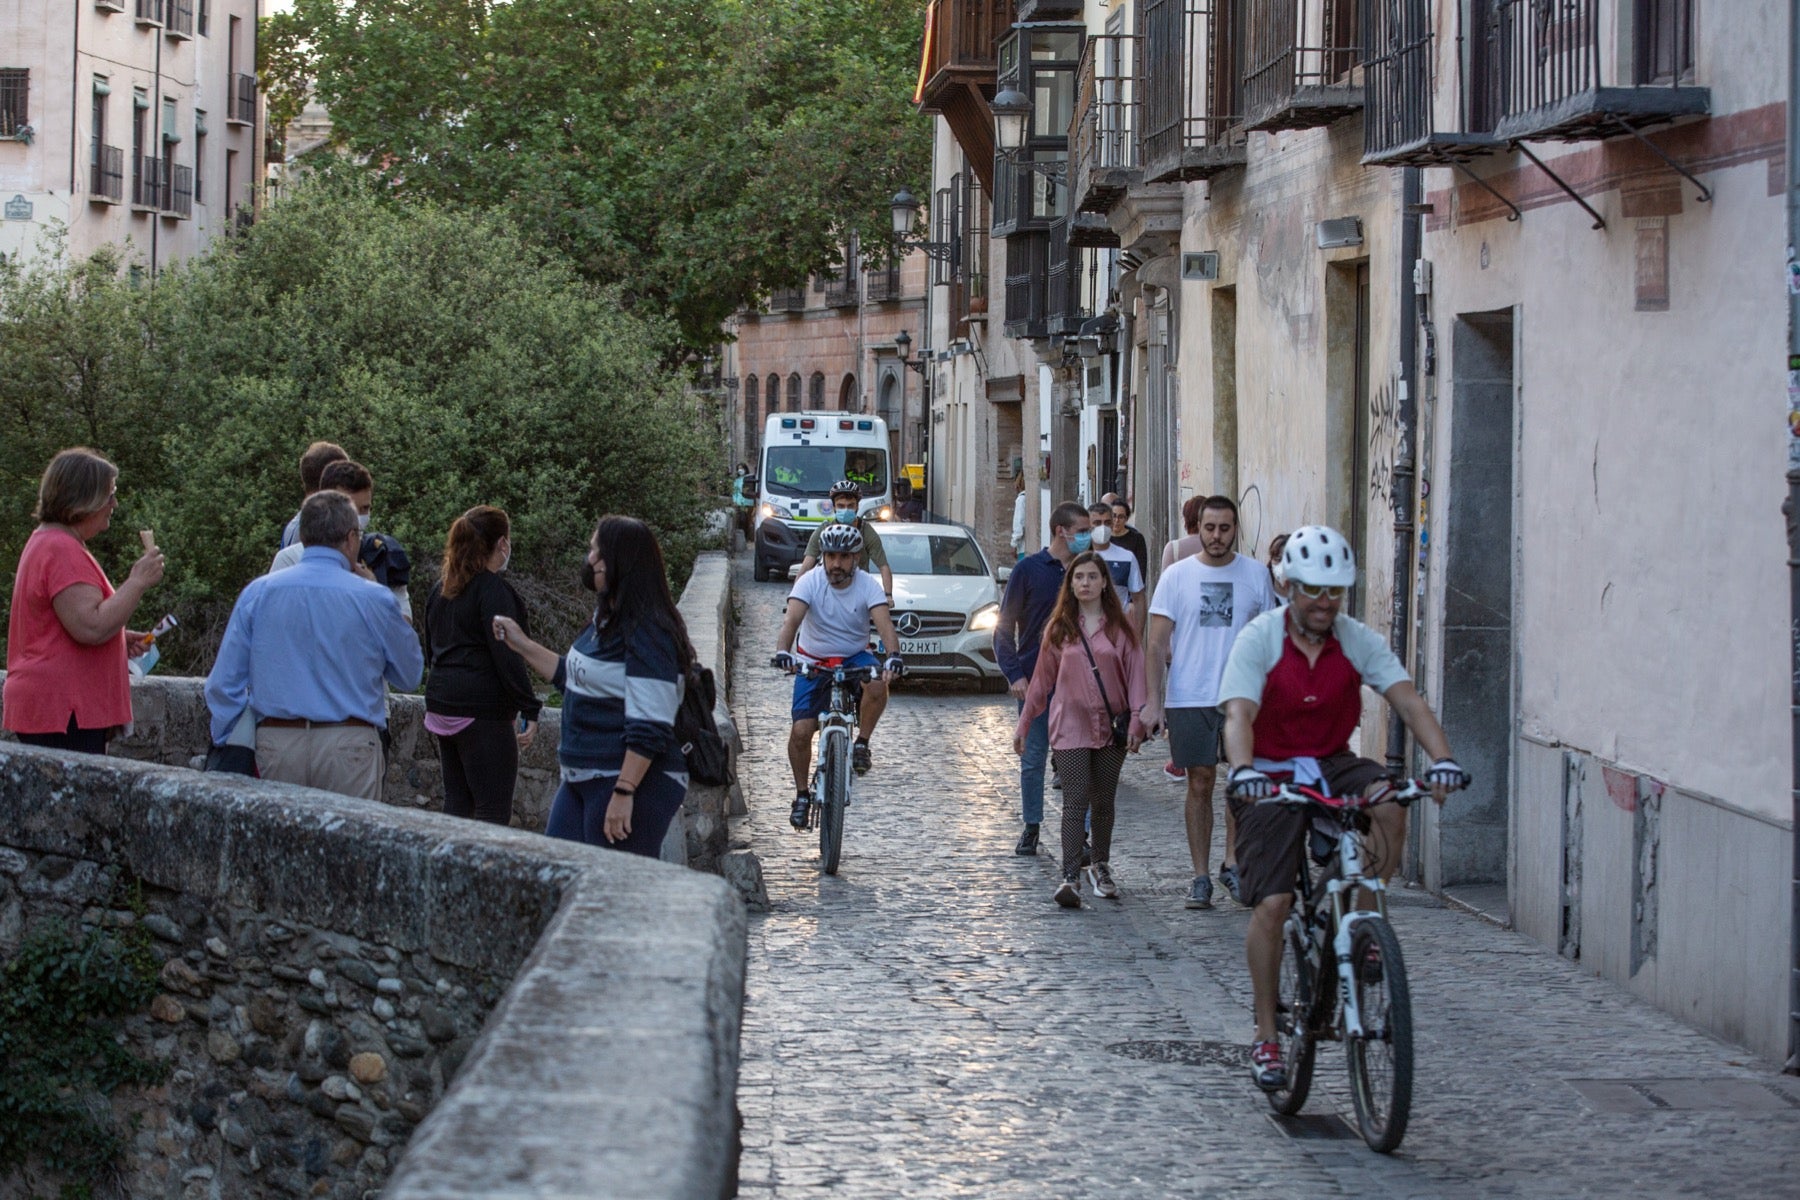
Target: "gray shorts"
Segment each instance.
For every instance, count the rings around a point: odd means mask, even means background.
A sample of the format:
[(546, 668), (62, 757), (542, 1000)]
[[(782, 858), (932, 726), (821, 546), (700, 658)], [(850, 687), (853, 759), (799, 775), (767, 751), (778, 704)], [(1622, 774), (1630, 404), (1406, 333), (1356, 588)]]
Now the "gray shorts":
[(1168, 732), (1172, 762), (1178, 768), (1213, 767), (1220, 761), (1221, 739), (1224, 717), (1217, 707), (1179, 707), (1166, 709), (1164, 716)]

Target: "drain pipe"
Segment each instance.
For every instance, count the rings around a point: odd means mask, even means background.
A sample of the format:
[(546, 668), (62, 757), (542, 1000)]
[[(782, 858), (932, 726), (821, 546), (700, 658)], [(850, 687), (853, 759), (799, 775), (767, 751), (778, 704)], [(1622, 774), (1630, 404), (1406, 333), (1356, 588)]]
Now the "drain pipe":
[[(1794, 820), (1790, 926), (1790, 1022), (1785, 1073), (1800, 1074), (1800, 439), (1790, 418), (1787, 462), (1788, 497), (1782, 509), (1787, 523), (1789, 553), (1791, 690), (1792, 815)], [(1795, 114), (1800, 111), (1800, 0), (1790, 0), (1790, 49), (1787, 127), (1787, 229), (1789, 290), (1788, 359), (1790, 390), (1800, 368), (1800, 282), (1796, 278), (1795, 246), (1800, 246), (1800, 125)]]
[[(1416, 474), (1417, 372), (1416, 355), (1419, 309), (1414, 267), (1421, 253), (1420, 217), (1415, 214), (1422, 197), (1422, 170), (1408, 166), (1402, 172), (1399, 266), (1400, 274), (1398, 433), (1392, 474), (1393, 536), (1393, 589), (1390, 625), (1390, 645), (1397, 657), (1407, 662), (1413, 595), (1415, 480)], [(1389, 706), (1386, 755), (1389, 771), (1398, 774), (1406, 772), (1406, 729), (1397, 711)]]

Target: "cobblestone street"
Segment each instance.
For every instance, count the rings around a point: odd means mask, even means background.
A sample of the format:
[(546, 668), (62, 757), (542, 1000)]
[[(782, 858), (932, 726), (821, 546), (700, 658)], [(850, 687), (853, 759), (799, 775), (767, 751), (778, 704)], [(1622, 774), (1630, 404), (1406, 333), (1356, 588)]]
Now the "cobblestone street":
[[(1249, 1080), (1244, 1058), (1252, 1024), (1242, 942), (1248, 914), (1227, 900), (1210, 912), (1183, 908), (1188, 873), (1178, 785), (1161, 777), (1162, 743), (1127, 762), (1113, 860), (1123, 899), (1065, 912), (1053, 905), (1059, 793), (1048, 793), (1043, 855), (1015, 858), (1018, 798), (1011, 698), (910, 686), (896, 695), (873, 741), (874, 764), (849, 809), (839, 877), (819, 873), (816, 835), (788, 828), (788, 679), (768, 668), (784, 587), (750, 582), (748, 559), (738, 558), (735, 582), (741, 616), (734, 705), (746, 748), (742, 770), (750, 812), (734, 833), (762, 859), (772, 910), (752, 917), (739, 1101), (744, 1122), (740, 1195), (781, 1198), (826, 1191), (853, 1197), (1531, 1196), (1800, 1195), (1800, 1084), (1735, 1047), (1695, 1031), (1536, 945), (1416, 891), (1398, 891), (1393, 912), (1410, 973), (1418, 1050), (1412, 1125), (1398, 1154), (1376, 1156), (1356, 1137), (1341, 1051), (1326, 1046), (1304, 1120), (1280, 1125)], [(1639, 1080), (1644, 1088), (1590, 1086), (1588, 1080)]]

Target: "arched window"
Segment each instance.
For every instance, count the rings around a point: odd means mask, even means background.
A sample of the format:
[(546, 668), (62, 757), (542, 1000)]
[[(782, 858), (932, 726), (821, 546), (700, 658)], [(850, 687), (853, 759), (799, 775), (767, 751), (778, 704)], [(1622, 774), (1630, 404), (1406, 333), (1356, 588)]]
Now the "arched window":
[(789, 376), (787, 383), (787, 411), (792, 412), (802, 411), (802, 382), (801, 377), (798, 373), (794, 373)]
[(781, 384), (780, 377), (775, 374), (769, 374), (766, 379), (765, 398), (766, 412), (775, 413), (781, 411)]
[(751, 374), (745, 381), (744, 387), (743, 442), (743, 453), (746, 460), (752, 460), (758, 455), (760, 438), (759, 385), (759, 378)]
[(822, 373), (814, 372), (809, 381), (808, 407), (813, 410), (823, 410), (825, 406), (825, 379)]
[(858, 407), (858, 399), (855, 375), (846, 373), (841, 383), (839, 391), (839, 408), (846, 412), (856, 411)]

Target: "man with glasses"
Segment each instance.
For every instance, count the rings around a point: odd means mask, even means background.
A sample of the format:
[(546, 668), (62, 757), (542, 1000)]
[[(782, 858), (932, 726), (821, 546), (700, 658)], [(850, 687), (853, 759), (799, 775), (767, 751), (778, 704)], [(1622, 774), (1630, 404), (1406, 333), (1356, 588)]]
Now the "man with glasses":
[[(1220, 688), (1229, 776), (1228, 804), (1237, 821), (1241, 900), (1254, 909), (1245, 944), (1254, 996), (1256, 1031), (1251, 1053), (1253, 1081), (1271, 1091), (1286, 1086), (1286, 1066), (1274, 1041), (1281, 932), (1293, 901), (1296, 866), (1310, 822), (1306, 811), (1283, 805), (1257, 805), (1273, 792), (1275, 777), (1319, 788), (1334, 796), (1359, 794), (1375, 799), (1392, 786), (1386, 766), (1351, 754), (1348, 741), (1362, 720), (1361, 688), (1366, 684), (1387, 698), (1433, 763), (1425, 775), (1437, 804), (1469, 779), (1453, 759), (1445, 733), (1382, 636), (1339, 610), (1357, 575), (1353, 552), (1340, 532), (1321, 525), (1296, 529), (1284, 546), (1278, 570), (1289, 588), (1289, 604), (1252, 620), (1233, 645)], [(1395, 804), (1367, 809), (1370, 826), (1366, 840), (1371, 868), (1386, 882), (1398, 864), (1406, 829), (1405, 810)]]
[[(1234, 501), (1223, 495), (1205, 498), (1199, 513), (1200, 552), (1175, 562), (1162, 573), (1151, 602), (1145, 652), (1148, 701), (1142, 711), (1142, 722), (1152, 735), (1168, 730), (1171, 763), (1186, 774), (1185, 823), (1193, 874), (1185, 905), (1192, 909), (1211, 908), (1213, 891), (1210, 869), (1211, 838), (1214, 825), (1213, 794), (1223, 718), (1219, 710), (1219, 683), (1236, 637), (1252, 619), (1276, 606), (1268, 571), (1254, 559), (1237, 553), (1237, 510)], [(1229, 892), (1236, 893), (1236, 829), (1228, 812), (1221, 879)]]

